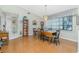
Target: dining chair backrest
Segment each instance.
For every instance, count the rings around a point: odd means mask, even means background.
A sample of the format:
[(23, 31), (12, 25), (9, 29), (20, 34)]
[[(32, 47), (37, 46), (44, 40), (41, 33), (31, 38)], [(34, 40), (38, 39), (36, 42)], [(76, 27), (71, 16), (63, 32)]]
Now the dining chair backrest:
[(60, 30), (56, 30), (56, 38), (59, 39), (60, 34)]

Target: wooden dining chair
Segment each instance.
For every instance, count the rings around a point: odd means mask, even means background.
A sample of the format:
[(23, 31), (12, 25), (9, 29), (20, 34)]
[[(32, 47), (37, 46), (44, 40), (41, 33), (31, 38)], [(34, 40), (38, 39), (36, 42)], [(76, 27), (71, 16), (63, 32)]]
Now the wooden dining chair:
[(58, 42), (60, 45), (60, 39), (59, 41), (60, 37), (59, 39), (60, 34), (60, 30), (56, 30), (56, 35), (53, 36), (54, 42), (57, 46)]

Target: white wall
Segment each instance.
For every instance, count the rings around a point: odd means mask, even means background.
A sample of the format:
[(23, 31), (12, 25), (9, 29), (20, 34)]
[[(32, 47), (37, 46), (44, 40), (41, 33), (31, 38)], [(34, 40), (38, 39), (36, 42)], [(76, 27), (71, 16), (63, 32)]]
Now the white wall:
[[(34, 13), (33, 15), (32, 13), (28, 15), (27, 12), (29, 11), (25, 11), (27, 10), (21, 8), (17, 6), (2, 6), (0, 5), (1, 10), (7, 14), (8, 12), (12, 14), (8, 15), (6, 18), (6, 20), (7, 24), (6, 22), (7, 28), (6, 27), (7, 30), (10, 34), (9, 35), (9, 39), (12, 39), (17, 38), (23, 35), (20, 35), (20, 33), (23, 29), (22, 24), (23, 16), (27, 16), (27, 17), (29, 21), (29, 29), (28, 27), (29, 31), (29, 35), (32, 35), (33, 33), (32, 20), (39, 20), (40, 18), (41, 17), (37, 17)], [(15, 35), (11, 34), (11, 21), (9, 20), (12, 20), (7, 18), (8, 16), (9, 18), (11, 17), (9, 16), (13, 14), (18, 15), (18, 20), (17, 18), (18, 22), (18, 31)], [(4, 23), (3, 19), (2, 18), (2, 23)], [(4, 16), (3, 18), (5, 19)], [(2, 15), (2, 14), (1, 13), (1, 15)]]
[(2, 10), (1, 8), (0, 11), (0, 16), (2, 20), (1, 19), (1, 23), (0, 30), (3, 30), (3, 26), (5, 23), (5, 16), (3, 11)]
[[(78, 53), (79, 53), (79, 24), (77, 25), (78, 32), (77, 31), (78, 35), (77, 35), (78, 36)], [(78, 14), (79, 14), (79, 11), (78, 11)], [(79, 20), (79, 18), (77, 20)], [(79, 15), (78, 16), (79, 17)]]
[(77, 25), (78, 33), (77, 31), (78, 35), (78, 53), (79, 51), (79, 25)]
[(78, 10), (78, 14), (77, 23), (78, 35), (78, 53), (79, 51), (79, 7)]
[[(19, 15), (18, 19), (16, 20), (20, 20), (18, 22), (23, 19), (20, 19), (25, 15), (26, 15), (24, 10), (15, 6), (0, 6), (0, 7), (3, 13), (4, 11), (5, 14), (4, 18), (6, 16), (5, 20), (6, 19), (6, 27), (7, 25), (6, 29), (9, 33), (9, 39), (13, 39), (19, 37), (20, 36), (19, 32), (20, 33), (21, 28), (18, 24), (18, 32), (14, 35), (12, 34), (11, 29), (11, 18), (10, 20), (11, 16), (11, 15), (15, 14)], [(6, 15), (9, 11), (9, 13), (13, 13), (9, 15)], [(3, 21), (3, 18), (1, 23), (4, 23), (5, 21)]]
[(60, 37), (65, 39), (77, 42), (78, 40), (78, 32), (76, 22), (76, 16), (78, 12), (78, 9), (70, 9), (72, 10), (68, 10), (58, 13), (57, 13), (53, 15), (49, 16), (49, 20), (53, 20), (54, 18), (61, 17), (65, 16), (74, 15), (73, 20), (72, 18), (73, 24), (72, 27), (73, 25), (73, 30), (72, 31), (62, 30), (61, 29), (61, 33)]

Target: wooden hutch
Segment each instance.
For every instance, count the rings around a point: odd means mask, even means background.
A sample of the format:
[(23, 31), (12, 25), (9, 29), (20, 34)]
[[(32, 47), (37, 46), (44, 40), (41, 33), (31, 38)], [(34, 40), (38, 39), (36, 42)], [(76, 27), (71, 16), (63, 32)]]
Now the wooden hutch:
[(28, 19), (26, 19), (26, 16), (24, 16), (23, 21), (23, 36), (28, 36)]

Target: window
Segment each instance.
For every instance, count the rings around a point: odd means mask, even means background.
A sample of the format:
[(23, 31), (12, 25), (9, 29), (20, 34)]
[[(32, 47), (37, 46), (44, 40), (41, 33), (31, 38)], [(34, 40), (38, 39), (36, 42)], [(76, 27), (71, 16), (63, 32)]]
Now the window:
[(60, 17), (59, 20), (59, 29), (62, 30), (63, 30), (63, 17)]
[(72, 30), (72, 16), (67, 16), (63, 18), (63, 30)]
[(48, 21), (46, 25), (46, 27), (47, 29), (52, 28), (52, 30), (59, 30), (57, 29), (63, 30), (67, 30), (71, 31), (72, 29), (72, 20), (73, 16), (67, 16), (63, 17), (59, 17), (54, 19), (48, 20)]
[(53, 20), (52, 23), (52, 29), (55, 29), (53, 30), (58, 29), (60, 28), (59, 23), (60, 25), (59, 20), (59, 18), (57, 18)]

